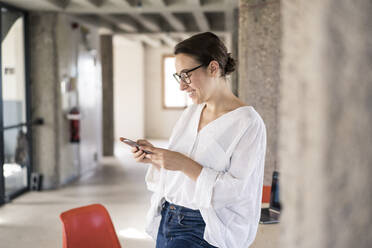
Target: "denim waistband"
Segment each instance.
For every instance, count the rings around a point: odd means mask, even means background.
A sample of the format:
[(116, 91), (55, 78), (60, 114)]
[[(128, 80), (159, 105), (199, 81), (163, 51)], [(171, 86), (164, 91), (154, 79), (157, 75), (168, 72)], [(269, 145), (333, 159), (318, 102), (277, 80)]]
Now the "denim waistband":
[(201, 214), (199, 210), (196, 210), (188, 208), (165, 201), (162, 206), (163, 206), (163, 209), (167, 209), (169, 211), (173, 212), (187, 216), (197, 217), (201, 217)]

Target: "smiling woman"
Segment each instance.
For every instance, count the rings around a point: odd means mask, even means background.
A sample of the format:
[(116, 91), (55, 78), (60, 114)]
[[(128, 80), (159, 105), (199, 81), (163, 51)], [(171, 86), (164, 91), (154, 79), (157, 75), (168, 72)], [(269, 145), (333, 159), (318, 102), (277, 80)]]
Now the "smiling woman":
[[(139, 148), (133, 148), (132, 152), (137, 162), (151, 163), (146, 175), (147, 188), (153, 192), (150, 209), (147, 216), (147, 225), (146, 232), (156, 240), (156, 248), (209, 247), (232, 248), (249, 247), (254, 241), (257, 231), (261, 209), (263, 177), (266, 149), (266, 127), (261, 117), (252, 106), (248, 106), (233, 94), (228, 86), (226, 76), (235, 70), (235, 62), (220, 39), (213, 33), (208, 32), (195, 35), (177, 44), (175, 48), (175, 61), (176, 72), (172, 75), (181, 92), (186, 92), (193, 103), (185, 109), (173, 129), (167, 149), (157, 148), (145, 140), (138, 140)], [(152, 154), (145, 154), (144, 150), (152, 151)]]

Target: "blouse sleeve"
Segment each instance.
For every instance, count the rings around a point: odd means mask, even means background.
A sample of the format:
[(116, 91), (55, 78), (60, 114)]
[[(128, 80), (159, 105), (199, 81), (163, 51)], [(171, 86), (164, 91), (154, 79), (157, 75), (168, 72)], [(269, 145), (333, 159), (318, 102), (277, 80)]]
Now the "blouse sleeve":
[(145, 179), (146, 185), (148, 190), (154, 192), (156, 191), (157, 187), (160, 177), (160, 171), (156, 169), (154, 165), (151, 164), (148, 168), (146, 174)]
[(230, 167), (228, 171), (224, 172), (217, 171), (211, 168), (205, 167), (204, 166), (196, 182), (196, 187), (193, 202), (201, 208), (208, 208), (212, 206), (216, 209), (231, 205), (244, 199), (255, 199), (257, 193), (259, 192), (258, 187), (262, 178), (264, 164), (266, 149), (266, 129), (262, 119), (257, 117), (248, 127), (242, 136), (232, 154), (230, 161)]

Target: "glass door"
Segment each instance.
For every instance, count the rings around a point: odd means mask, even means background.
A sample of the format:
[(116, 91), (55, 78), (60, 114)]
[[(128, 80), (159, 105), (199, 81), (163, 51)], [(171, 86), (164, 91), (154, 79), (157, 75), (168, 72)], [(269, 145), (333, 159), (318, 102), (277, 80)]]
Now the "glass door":
[(0, 203), (4, 203), (19, 194), (27, 190), (29, 185), (30, 161), (30, 149), (29, 145), (30, 137), (29, 128), (28, 101), (26, 85), (26, 63), (25, 40), (25, 16), (24, 12), (8, 7), (0, 6), (1, 10), (1, 41), (0, 62), (1, 66), (0, 85), (0, 103), (1, 107), (0, 112), (0, 127), (2, 127), (0, 137), (0, 184), (0, 192), (1, 196)]

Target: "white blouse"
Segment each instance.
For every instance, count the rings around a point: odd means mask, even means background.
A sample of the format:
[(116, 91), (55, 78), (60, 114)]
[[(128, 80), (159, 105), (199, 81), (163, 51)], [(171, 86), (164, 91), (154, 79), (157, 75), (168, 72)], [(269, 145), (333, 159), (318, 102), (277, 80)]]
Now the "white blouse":
[(172, 171), (164, 169), (158, 170), (152, 165), (148, 168), (145, 179), (148, 189), (154, 192), (151, 199), (151, 206), (148, 212), (146, 232), (156, 240), (161, 218), (161, 208), (164, 201), (190, 208), (199, 210), (206, 224), (204, 238), (209, 244), (222, 248), (248, 248), (253, 242), (257, 232), (261, 210), (262, 190), (266, 148), (266, 127), (261, 117), (252, 106), (243, 106), (224, 114), (197, 131), (202, 111), (206, 103), (192, 104), (185, 109), (173, 129), (169, 140), (168, 149), (182, 153), (197, 162), (203, 167), (197, 181), (194, 181), (180, 171)]

